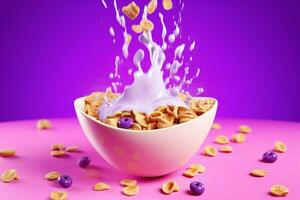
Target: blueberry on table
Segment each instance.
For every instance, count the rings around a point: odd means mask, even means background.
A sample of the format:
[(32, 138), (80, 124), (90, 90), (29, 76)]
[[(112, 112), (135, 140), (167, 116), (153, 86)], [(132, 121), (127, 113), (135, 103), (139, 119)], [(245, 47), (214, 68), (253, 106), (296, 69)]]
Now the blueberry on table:
[(190, 186), (191, 193), (194, 195), (197, 195), (198, 196), (204, 193), (205, 189), (204, 185), (200, 182), (196, 181), (195, 181), (191, 183)]
[(133, 118), (129, 117), (122, 117), (118, 122), (118, 127), (120, 128), (127, 129), (131, 128), (131, 127), (133, 123)]
[(82, 168), (86, 167), (90, 164), (91, 160), (89, 156), (83, 156), (85, 157), (80, 157), (82, 158), (78, 159), (77, 164)]
[(268, 163), (272, 163), (276, 161), (277, 159), (277, 154), (272, 151), (267, 151), (269, 152), (265, 152), (262, 157), (262, 161)]
[(67, 188), (68, 188), (72, 185), (73, 181), (71, 176), (66, 175), (62, 175), (58, 178), (58, 182), (62, 187)]

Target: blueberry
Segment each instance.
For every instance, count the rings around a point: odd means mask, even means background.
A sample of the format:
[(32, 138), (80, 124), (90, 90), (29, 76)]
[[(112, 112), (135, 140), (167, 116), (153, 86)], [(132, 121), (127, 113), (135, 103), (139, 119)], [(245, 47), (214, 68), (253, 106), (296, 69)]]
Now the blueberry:
[(131, 127), (133, 123), (133, 119), (130, 117), (122, 117), (118, 122), (118, 127), (120, 128), (127, 129), (131, 128)]
[(190, 189), (193, 195), (197, 195), (198, 196), (204, 193), (205, 189), (204, 185), (200, 182), (196, 181), (192, 182), (190, 185)]
[(68, 188), (72, 185), (73, 181), (71, 176), (66, 175), (62, 175), (58, 178), (58, 182), (62, 187), (67, 188)]
[(277, 159), (277, 154), (272, 151), (267, 151), (269, 152), (264, 153), (262, 157), (262, 161), (268, 163), (272, 163), (276, 161)]
[(82, 158), (78, 159), (77, 164), (81, 167), (83, 168), (88, 166), (90, 164), (91, 160), (89, 156), (83, 156), (85, 157), (80, 157)]

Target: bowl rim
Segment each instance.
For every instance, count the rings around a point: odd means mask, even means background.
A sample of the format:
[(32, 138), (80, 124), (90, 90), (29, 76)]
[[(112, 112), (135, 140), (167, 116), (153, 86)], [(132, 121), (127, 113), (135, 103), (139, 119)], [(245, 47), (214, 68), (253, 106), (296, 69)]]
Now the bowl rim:
[[(80, 113), (89, 119), (100, 125), (104, 126), (110, 129), (120, 132), (131, 134), (134, 132), (135, 133), (139, 133), (156, 134), (162, 131), (171, 130), (180, 126), (183, 126), (193, 122), (193, 121), (198, 120), (205, 117), (213, 110), (217, 108), (218, 104), (218, 100), (216, 98), (208, 97), (193, 97), (191, 98), (198, 99), (204, 99), (208, 98), (216, 100), (215, 101), (214, 105), (206, 112), (203, 114), (193, 119), (188, 121), (181, 124), (178, 124), (174, 126), (159, 129), (147, 130), (139, 130), (127, 129), (123, 129), (116, 127), (111, 126), (106, 124), (103, 122), (92, 117), (87, 114), (81, 109), (79, 104), (83, 102), (84, 102), (84, 100), (85, 96), (81, 97), (80, 97), (74, 100), (74, 106), (76, 111), (78, 109)], [(141, 135), (139, 134), (134, 134), (137, 135)]]

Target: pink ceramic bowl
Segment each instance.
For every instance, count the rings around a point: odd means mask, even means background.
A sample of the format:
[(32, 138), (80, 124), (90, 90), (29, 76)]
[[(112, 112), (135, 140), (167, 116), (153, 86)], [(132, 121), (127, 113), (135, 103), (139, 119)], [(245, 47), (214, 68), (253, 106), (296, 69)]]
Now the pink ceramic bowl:
[(92, 145), (103, 158), (110, 164), (117, 169), (121, 170), (133, 175), (145, 177), (151, 177), (164, 175), (174, 171), (186, 163), (196, 152), (206, 137), (213, 123), (217, 108), (218, 103), (217, 100), (213, 107), (206, 113), (188, 122), (167, 128), (154, 130), (144, 131), (131, 130), (121, 129), (109, 126), (92, 118), (83, 112), (84, 104), (84, 97), (75, 100), (74, 104), (77, 116), (84, 133)]

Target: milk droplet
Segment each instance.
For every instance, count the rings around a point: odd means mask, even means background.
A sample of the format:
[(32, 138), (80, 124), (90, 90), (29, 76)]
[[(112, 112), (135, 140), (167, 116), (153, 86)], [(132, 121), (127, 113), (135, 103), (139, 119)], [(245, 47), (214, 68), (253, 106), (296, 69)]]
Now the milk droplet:
[(191, 57), (190, 55), (189, 60), (192, 61), (193, 59), (192, 55)]
[(169, 35), (168, 39), (169, 43), (173, 43), (175, 40), (175, 35), (173, 33)]
[(179, 77), (181, 76), (175, 75), (174, 78), (177, 82), (180, 81), (181, 78)]
[(109, 76), (110, 79), (113, 79), (114, 78), (114, 74), (112, 73), (110, 73)]
[(143, 73), (143, 71), (141, 67), (141, 62), (144, 58), (144, 51), (141, 49), (139, 49), (135, 54), (133, 60), (133, 64), (134, 62), (135, 66), (137, 66), (139, 72), (142, 73)]
[(179, 35), (180, 31), (178, 24), (175, 22), (174, 21), (175, 27), (175, 29), (172, 34), (169, 35), (168, 39), (170, 43), (173, 43), (178, 35)]
[(197, 95), (198, 95), (204, 92), (204, 89), (202, 88), (197, 88)]
[(184, 43), (180, 45), (175, 49), (175, 54), (174, 52), (175, 56), (174, 54), (175, 60), (178, 56), (178, 58), (182, 58), (181, 57), (185, 47), (185, 44)]
[(169, 70), (171, 66), (170, 62), (169, 64), (168, 62), (165, 67), (165, 69)]
[(119, 56), (116, 56), (115, 59), (115, 72), (114, 76), (117, 77), (118, 75), (118, 71), (119, 63), (120, 59)]
[(105, 1), (106, 0), (102, 0), (102, 3), (105, 8), (106, 9), (107, 9), (107, 5)]
[(181, 67), (182, 63), (180, 63), (176, 60), (175, 59), (170, 68), (170, 72), (171, 76), (175, 75), (180, 67)]
[(160, 21), (161, 19), (162, 29), (162, 39), (163, 45), (162, 43), (162, 48), (164, 51), (167, 47), (167, 43), (165, 41), (165, 37), (167, 33), (166, 27), (163, 19), (163, 15), (160, 13), (159, 12)]
[(189, 49), (189, 51), (193, 51), (195, 47), (195, 41), (193, 41), (190, 46)]
[(129, 69), (128, 70), (128, 75), (131, 75), (133, 71), (133, 69), (131, 68)]
[(196, 74), (195, 77), (198, 77), (200, 73), (200, 68), (197, 68)]
[(115, 82), (112, 82), (112, 87), (114, 92), (117, 92), (117, 86)]
[(111, 36), (114, 37), (115, 35), (115, 33), (113, 27), (110, 27), (109, 30)]

